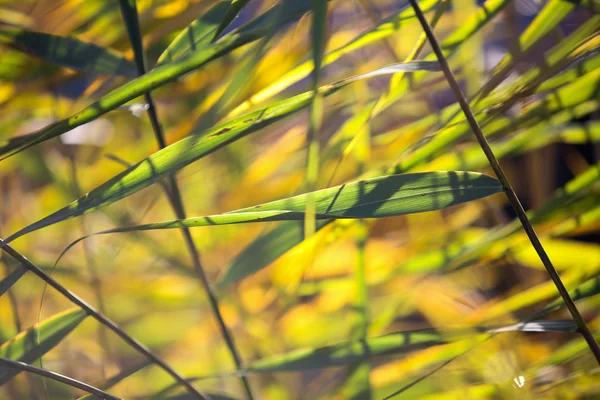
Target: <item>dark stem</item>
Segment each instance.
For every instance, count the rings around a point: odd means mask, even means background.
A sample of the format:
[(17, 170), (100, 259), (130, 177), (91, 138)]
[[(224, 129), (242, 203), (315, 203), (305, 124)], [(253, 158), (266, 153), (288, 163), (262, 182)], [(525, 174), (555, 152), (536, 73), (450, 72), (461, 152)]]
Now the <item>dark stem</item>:
[(157, 356), (148, 348), (130, 336), (116, 324), (63, 286), (22, 255), (16, 250), (1, 239), (0, 240), (0, 246), (3, 250), (27, 269), (36, 275), (74, 304), (87, 312), (87, 314), (114, 332), (129, 345), (144, 356), (153, 363), (159, 366), (179, 383), (187, 388), (189, 392), (193, 394), (199, 399), (208, 400), (208, 398), (202, 394), (167, 364)]
[(9, 368), (12, 368), (28, 372), (54, 380), (75, 388), (79, 389), (103, 399), (110, 400), (121, 400), (120, 398), (111, 395), (97, 388), (82, 382), (66, 376), (40, 368), (22, 362), (11, 360), (0, 356), (0, 364), (2, 364)]
[[(231, 335), (220, 312), (217, 298), (208, 281), (201, 262), (199, 252), (194, 242), (189, 228), (183, 226), (181, 230), (187, 250), (191, 257), (194, 269), (207, 295), (213, 313), (217, 321), (224, 339), (238, 370), (244, 369), (241, 358)], [(133, 26), (127, 23), (128, 35), (134, 51), (134, 56), (139, 76), (146, 73), (146, 59), (141, 38), (136, 2), (132, 0), (120, 0), (122, 14), (126, 22), (131, 21)], [(178, 219), (186, 219), (186, 214), (181, 194), (176, 181), (173, 175), (168, 175), (168, 190), (165, 191), (173, 211)], [(161, 150), (167, 146), (163, 129), (159, 121), (154, 101), (151, 93), (147, 92), (144, 96), (148, 107), (148, 114), (156, 140)], [(247, 396), (250, 400), (254, 399), (248, 380), (245, 376), (240, 376), (242, 383)]]
[(600, 349), (592, 334), (578, 310), (542, 245), (532, 225), (515, 192), (510, 184), (483, 133), (465, 97), (460, 88), (440, 47), (436, 37), (424, 16), (416, 0), (409, 0), (415, 12), (435, 54), (440, 64), (442, 70), (461, 107), (470, 126), (497, 177), (500, 181), (512, 207), (519, 219), (530, 241), (559, 292), (578, 327), (579, 331), (584, 338), (597, 361), (600, 365)]

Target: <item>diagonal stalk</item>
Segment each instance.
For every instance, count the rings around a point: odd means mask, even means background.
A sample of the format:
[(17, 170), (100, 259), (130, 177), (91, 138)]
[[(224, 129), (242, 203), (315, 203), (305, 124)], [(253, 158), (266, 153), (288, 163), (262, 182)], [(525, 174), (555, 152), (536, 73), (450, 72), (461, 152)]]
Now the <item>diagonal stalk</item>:
[[(236, 346), (219, 309), (217, 298), (207, 278), (202, 265), (199, 252), (194, 242), (189, 228), (183, 226), (181, 230), (187, 250), (191, 258), (195, 272), (199, 278), (210, 303), (211, 308), (236, 367), (239, 370), (243, 369), (243, 364)], [(127, 26), (128, 34), (134, 53), (135, 62), (140, 76), (146, 73), (146, 58), (141, 37), (136, 0), (120, 0), (121, 11)], [(177, 218), (182, 219), (187, 218), (181, 194), (176, 181), (173, 175), (169, 175), (165, 191), (169, 202)], [(155, 137), (160, 149), (167, 146), (162, 126), (159, 121), (154, 101), (150, 91), (144, 94), (148, 113)], [(244, 375), (240, 378), (248, 399), (254, 399), (248, 380)], [(127, 21), (132, 22), (131, 26)]]
[(0, 358), (0, 365), (3, 365), (8, 368), (12, 368), (45, 377), (84, 391), (101, 399), (110, 400), (121, 400), (119, 397), (113, 396), (95, 387), (69, 377), (21, 362), (1, 357)]
[(514, 190), (510, 184), (481, 129), (471, 109), (467, 100), (454, 76), (434, 34), (416, 0), (409, 0), (435, 54), (446, 78), (459, 103), (464, 114), (479, 144), (486, 156), (494, 172), (499, 180), (508, 199), (531, 243), (555, 285), (580, 331), (597, 361), (600, 365), (600, 347), (585, 322), (542, 245)]
[(192, 394), (199, 399), (207, 400), (207, 398), (173, 369), (156, 355), (151, 352), (151, 350), (130, 336), (114, 322), (95, 309), (63, 286), (16, 250), (1, 239), (0, 240), (0, 246), (3, 250), (24, 267), (36, 275), (74, 304), (86, 311), (88, 315), (117, 334), (120, 338), (141, 354), (143, 354), (147, 359), (161, 368), (183, 386)]

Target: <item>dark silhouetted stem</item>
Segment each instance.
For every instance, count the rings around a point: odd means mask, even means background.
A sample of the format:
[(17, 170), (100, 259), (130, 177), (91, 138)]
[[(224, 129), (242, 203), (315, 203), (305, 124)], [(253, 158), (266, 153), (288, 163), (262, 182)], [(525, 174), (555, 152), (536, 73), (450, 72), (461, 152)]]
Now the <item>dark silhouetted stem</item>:
[(99, 389), (87, 384), (66, 376), (40, 368), (22, 362), (11, 360), (0, 356), (0, 364), (2, 364), (9, 368), (12, 368), (31, 373), (51, 379), (65, 384), (72, 387), (79, 389), (103, 399), (110, 400), (121, 400), (120, 398), (111, 395)]
[(469, 104), (453, 74), (434, 34), (416, 0), (409, 0), (435, 54), (440, 64), (442, 70), (461, 107), (464, 114), (479, 144), (486, 156), (497, 177), (500, 181), (512, 207), (517, 215), (530, 241), (559, 292), (569, 311), (597, 361), (600, 365), (600, 348), (577, 308), (543, 247), (516, 194), (503, 171), (480, 127)]
[(74, 304), (87, 312), (87, 314), (114, 332), (129, 345), (153, 363), (160, 367), (171, 376), (179, 383), (187, 388), (190, 393), (194, 395), (199, 399), (207, 400), (207, 397), (203, 395), (166, 363), (157, 356), (153, 354), (151, 350), (130, 336), (116, 324), (63, 286), (47, 274), (12, 247), (0, 238), (0, 247), (8, 254), (28, 270), (32, 272)]
[[(220, 312), (216, 296), (210, 285), (201, 262), (199, 252), (194, 242), (189, 228), (183, 226), (181, 230), (187, 250), (191, 257), (194, 269), (199, 278), (208, 298), (213, 313), (219, 325), (222, 335), (231, 354), (237, 369), (243, 369), (241, 358), (230, 333)], [(146, 70), (145, 52), (143, 47), (136, 4), (135, 0), (120, 0), (122, 14), (126, 22), (130, 41), (134, 52), (134, 56), (139, 75), (145, 74)], [(156, 140), (161, 150), (167, 146), (163, 130), (158, 117), (154, 101), (150, 91), (144, 95), (146, 101), (148, 114)], [(173, 175), (169, 175), (166, 193), (170, 204), (177, 218), (186, 219), (186, 214), (180, 191)], [(254, 398), (248, 381), (245, 376), (240, 376), (245, 392), (250, 400)]]

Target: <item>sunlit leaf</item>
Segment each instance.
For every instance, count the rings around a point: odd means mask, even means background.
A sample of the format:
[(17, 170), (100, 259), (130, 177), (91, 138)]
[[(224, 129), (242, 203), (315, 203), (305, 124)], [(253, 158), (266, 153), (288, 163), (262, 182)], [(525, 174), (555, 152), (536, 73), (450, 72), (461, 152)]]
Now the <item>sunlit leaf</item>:
[[(188, 137), (162, 149), (124, 171), (61, 210), (23, 229), (6, 239), (7, 243), (24, 234), (75, 216), (84, 214), (128, 196), (156, 182), (166, 174), (172, 173), (228, 144), (275, 122), (307, 106), (313, 97), (313, 92), (305, 93), (283, 100), (265, 108), (246, 114), (216, 126), (201, 134)], [(329, 95), (349, 84), (358, 80), (391, 73), (401, 70), (414, 71), (424, 68), (431, 69), (440, 68), (436, 63), (416, 62), (389, 66), (323, 86), (319, 89), (323, 96)]]
[[(60, 342), (87, 317), (86, 311), (79, 309), (72, 309), (67, 311), (57, 314), (47, 319), (27, 330), (20, 333), (12, 339), (6, 342), (0, 346), (0, 356), (13, 360), (20, 361), (26, 363), (32, 363), (56, 346)], [(12, 369), (0, 369), (0, 384), (9, 380), (20, 371)]]
[(492, 195), (502, 190), (499, 181), (486, 175), (473, 172), (453, 171), (451, 172), (434, 172), (384, 176), (355, 182), (258, 205), (221, 214), (118, 228), (97, 233), (100, 234), (146, 230), (174, 229), (184, 227), (212, 226), (256, 222), (301, 220), (305, 218), (306, 203), (310, 197), (315, 203), (315, 215), (318, 220), (341, 219), (378, 218), (437, 210)]

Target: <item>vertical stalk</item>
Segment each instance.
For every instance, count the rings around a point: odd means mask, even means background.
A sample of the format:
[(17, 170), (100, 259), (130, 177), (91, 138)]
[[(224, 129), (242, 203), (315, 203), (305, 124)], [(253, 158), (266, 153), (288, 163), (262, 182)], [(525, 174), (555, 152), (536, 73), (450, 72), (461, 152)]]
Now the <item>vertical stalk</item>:
[(466, 98), (462, 92), (439, 45), (436, 37), (424, 16), (416, 0), (409, 0), (416, 14), (449, 84), (456, 97), (467, 120), (479, 144), (486, 156), (494, 172), (499, 180), (508, 199), (531, 243), (555, 285), (585, 340), (597, 361), (600, 365), (600, 347), (583, 319), (541, 243), (525, 211), (502, 169), (480, 127)]
[[(238, 370), (243, 369), (243, 364), (232, 337), (229, 332), (219, 308), (216, 296), (210, 285), (201, 262), (199, 252), (194, 242), (189, 228), (185, 227), (180, 229), (184, 238), (184, 242), (193, 264), (194, 269), (207, 295), (213, 313), (217, 321), (224, 339)], [(120, 0), (121, 11), (127, 26), (129, 38), (134, 52), (134, 56), (139, 75), (145, 74), (146, 70), (145, 52), (143, 48), (136, 4), (136, 0)], [(166, 193), (170, 204), (177, 218), (186, 219), (186, 214), (180, 191), (173, 175), (169, 175), (167, 179), (167, 188)], [(143, 95), (148, 106), (148, 114), (159, 149), (167, 147), (162, 126), (159, 121), (154, 101), (150, 91)], [(248, 381), (245, 376), (239, 376), (248, 399), (253, 400), (253, 395)]]
[[(311, 33), (313, 62), (312, 81), (312, 85), (313, 95), (310, 107), (309, 125), (306, 138), (307, 146), (306, 171), (306, 191), (310, 193), (316, 191), (319, 172), (319, 156), (320, 152), (319, 135), (322, 126), (323, 110), (323, 96), (318, 90), (321, 71), (327, 38), (327, 2), (324, 0), (311, 0), (312, 4), (312, 18)], [(309, 194), (307, 200), (304, 224), (305, 237), (307, 238), (313, 235), (316, 230), (315, 207), (316, 207), (313, 195)]]

